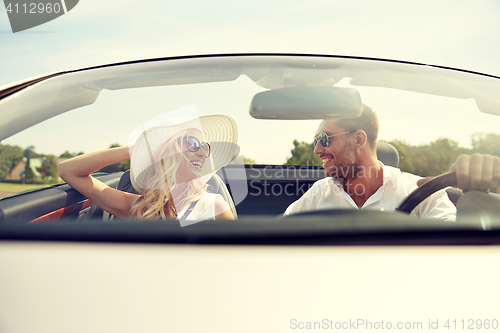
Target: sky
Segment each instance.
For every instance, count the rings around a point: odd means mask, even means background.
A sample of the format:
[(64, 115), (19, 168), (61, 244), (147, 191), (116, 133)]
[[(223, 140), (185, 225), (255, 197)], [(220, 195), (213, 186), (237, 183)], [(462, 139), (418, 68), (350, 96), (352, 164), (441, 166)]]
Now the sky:
[[(500, 42), (500, 4), (499, 0), (455, 1), (388, 1), (340, 1), (336, 0), (286, 1), (183, 1), (81, 0), (74, 9), (55, 20), (22, 32), (12, 33), (5, 8), (0, 8), (0, 86), (54, 72), (138, 59), (199, 54), (236, 53), (299, 53), (359, 56), (402, 60), (465, 69), (500, 76)], [(15, 137), (5, 143), (16, 144)], [(58, 154), (63, 152), (42, 152)], [(17, 144), (24, 145), (20, 139)]]

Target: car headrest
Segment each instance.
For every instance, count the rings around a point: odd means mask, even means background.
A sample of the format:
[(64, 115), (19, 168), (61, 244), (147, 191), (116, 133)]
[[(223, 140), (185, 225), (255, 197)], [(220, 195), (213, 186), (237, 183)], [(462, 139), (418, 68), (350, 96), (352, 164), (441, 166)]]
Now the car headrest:
[(379, 160), (385, 165), (386, 165), (398, 168), (399, 164), (399, 154), (396, 148), (392, 145), (388, 143), (384, 142), (377, 142), (377, 151), (376, 149), (378, 160)]
[(138, 193), (132, 185), (130, 178), (130, 170), (126, 170), (122, 175), (117, 186), (117, 189), (121, 191), (134, 194), (138, 194)]

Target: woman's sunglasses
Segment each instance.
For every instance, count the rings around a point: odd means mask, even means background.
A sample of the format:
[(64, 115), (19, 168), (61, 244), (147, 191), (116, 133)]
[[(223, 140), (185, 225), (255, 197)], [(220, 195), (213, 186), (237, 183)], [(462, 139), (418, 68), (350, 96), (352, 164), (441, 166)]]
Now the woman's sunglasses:
[(206, 142), (200, 143), (200, 142), (197, 137), (191, 136), (184, 136), (184, 139), (186, 142), (187, 149), (191, 152), (195, 153), (196, 152), (202, 147), (205, 151), (205, 156), (207, 159), (210, 155), (211, 151), (210, 145)]
[(351, 130), (353, 131), (349, 131), (337, 134), (331, 135), (327, 135), (327, 133), (323, 132), (314, 137), (313, 144), (315, 148), (317, 144), (319, 141), (320, 143), (324, 148), (328, 147), (330, 142), (330, 138), (336, 136), (340, 135), (353, 133), (357, 131), (358, 130)]

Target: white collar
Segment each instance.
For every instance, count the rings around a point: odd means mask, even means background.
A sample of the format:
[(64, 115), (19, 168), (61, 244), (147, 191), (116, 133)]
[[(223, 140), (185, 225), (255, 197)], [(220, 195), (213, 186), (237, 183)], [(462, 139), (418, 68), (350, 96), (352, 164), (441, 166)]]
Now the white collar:
[[(396, 185), (393, 174), (389, 168), (393, 168), (391, 167), (386, 166), (380, 161), (378, 161), (381, 167), (382, 167), (383, 177), (383, 184), (382, 186), (384, 187), (390, 184), (391, 186), (396, 187)], [(327, 177), (330, 190), (332, 190), (332, 186), (335, 185), (339, 188), (343, 190), (342, 181), (339, 179), (335, 180), (333, 177)]]
[(393, 174), (390, 169), (392, 167), (388, 167), (384, 165), (381, 161), (378, 161), (382, 167), (383, 175), (383, 187), (390, 185), (394, 188), (398, 187), (396, 185), (396, 183)]

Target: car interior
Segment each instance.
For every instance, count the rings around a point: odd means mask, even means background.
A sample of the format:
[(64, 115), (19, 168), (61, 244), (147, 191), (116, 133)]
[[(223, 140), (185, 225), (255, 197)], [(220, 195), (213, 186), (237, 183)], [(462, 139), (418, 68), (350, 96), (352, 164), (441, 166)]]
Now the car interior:
[[(324, 177), (321, 167), (317, 166), (301, 166), (301, 177), (284, 177), (287, 171), (293, 171), (297, 166), (282, 165), (278, 166), (250, 165), (245, 165), (248, 181), (244, 186), (250, 190), (245, 199), (237, 205), (234, 204), (233, 191), (238, 190), (236, 185), (233, 189), (225, 171), (236, 166), (230, 165), (218, 171), (208, 182), (208, 191), (212, 193), (218, 193), (229, 203), (234, 216), (270, 215), (278, 217), (282, 215), (288, 206), (297, 199), (317, 180)], [(58, 219), (66, 221), (83, 222), (91, 219), (108, 220), (114, 218), (88, 200), (66, 184), (26, 194), (22, 198), (15, 196), (0, 201), (0, 221), (16, 223), (28, 220), (32, 223), (41, 223)], [(125, 192), (138, 194), (131, 184), (129, 170), (121, 173), (99, 176), (99, 179), (107, 184)], [(377, 142), (377, 154), (380, 161), (386, 165), (397, 167), (399, 163), (399, 155), (395, 147), (385, 142)], [(281, 184), (280, 188), (286, 187), (292, 195), (268, 195), (274, 184)], [(269, 176), (262, 177), (264, 169)]]

